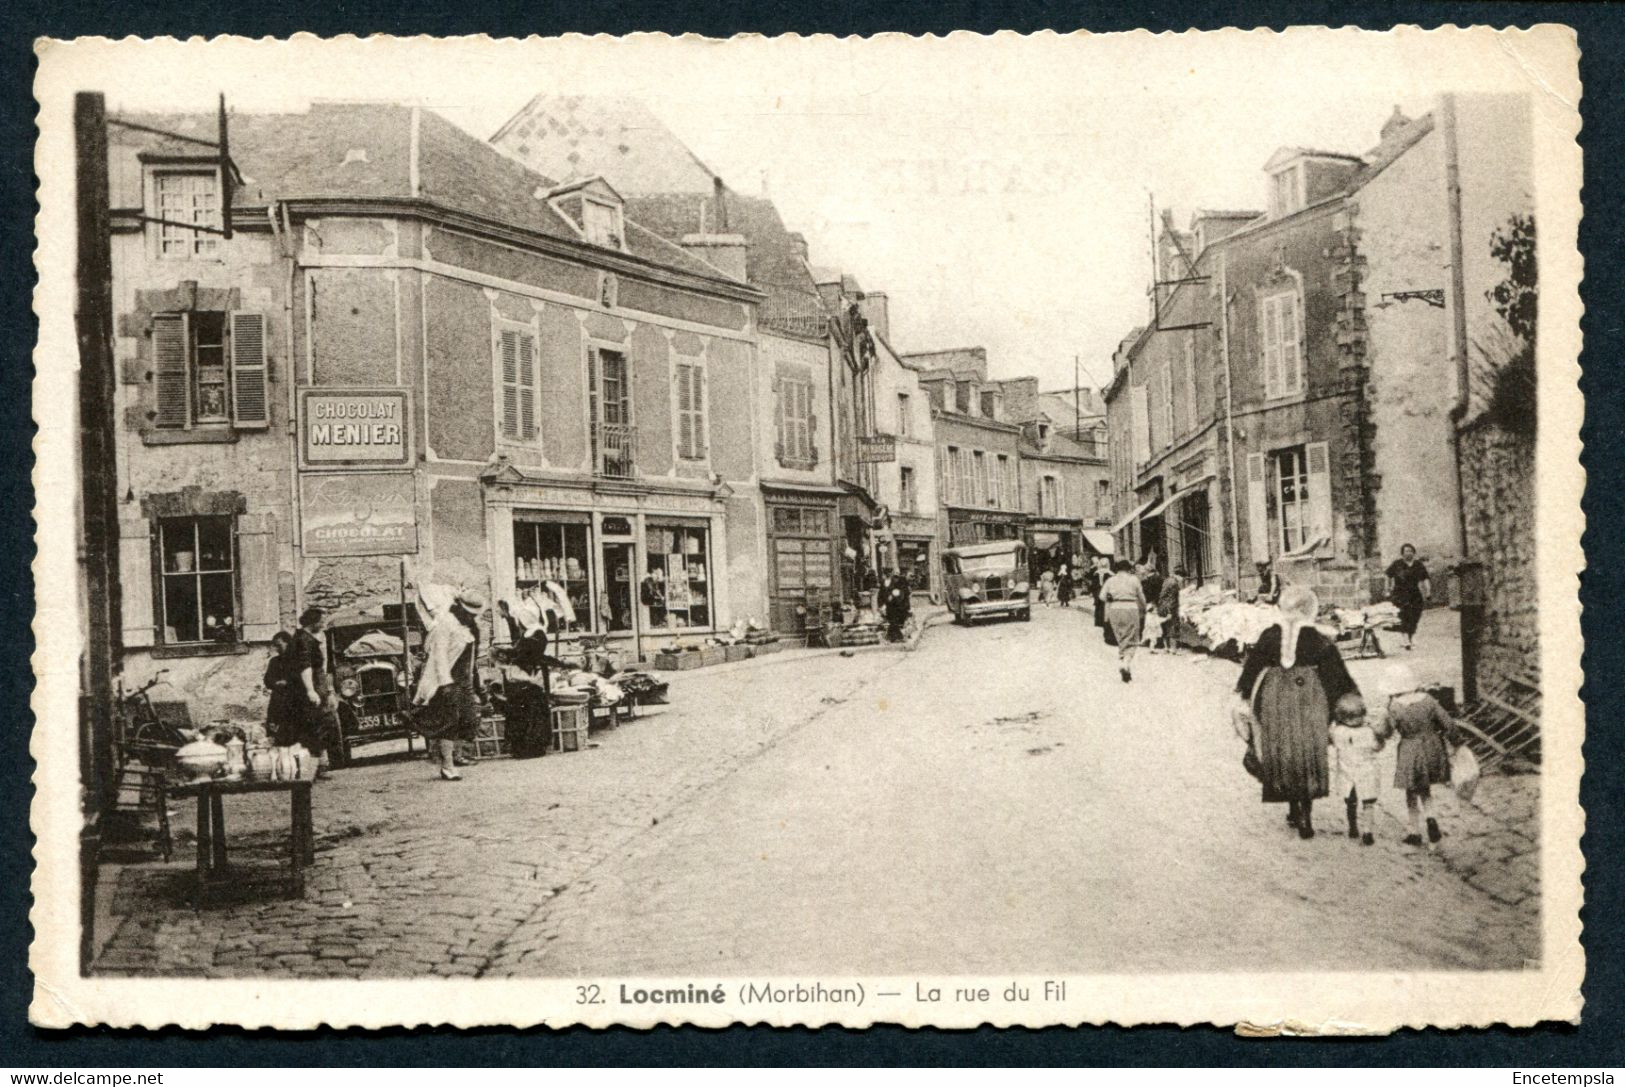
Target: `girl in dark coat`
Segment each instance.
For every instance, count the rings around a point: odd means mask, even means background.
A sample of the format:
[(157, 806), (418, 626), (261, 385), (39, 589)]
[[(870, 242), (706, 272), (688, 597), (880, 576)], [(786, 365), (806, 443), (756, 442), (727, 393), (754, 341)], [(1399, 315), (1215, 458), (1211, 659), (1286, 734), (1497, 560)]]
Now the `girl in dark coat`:
[(1287, 820), (1304, 840), (1314, 837), (1311, 813), (1313, 800), (1329, 795), (1328, 742), (1332, 710), (1344, 694), (1359, 693), (1334, 644), (1311, 625), (1319, 607), (1315, 594), (1304, 586), (1289, 586), (1281, 594), (1282, 621), (1263, 633), (1248, 654), (1235, 691), (1242, 701), (1233, 714), (1237, 730), (1249, 739), (1259, 763), (1263, 803), (1288, 803)]
[(284, 738), (291, 735), (301, 711), (294, 688), (298, 680), (294, 672), (289, 651), (293, 640), (291, 635), (284, 631), (280, 631), (271, 638), (272, 654), (263, 675), (262, 684), (269, 693), (266, 722), (266, 734), (273, 744), (287, 745), (294, 741)]
[(1074, 595), (1074, 581), (1071, 569), (1068, 565), (1061, 565), (1057, 582), (1058, 601), (1061, 607), (1069, 607)]

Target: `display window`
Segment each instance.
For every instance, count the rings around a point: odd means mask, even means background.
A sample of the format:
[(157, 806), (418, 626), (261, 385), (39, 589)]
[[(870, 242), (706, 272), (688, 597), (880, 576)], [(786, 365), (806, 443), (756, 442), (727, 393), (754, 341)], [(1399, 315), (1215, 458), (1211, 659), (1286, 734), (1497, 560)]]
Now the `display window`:
[(580, 632), (593, 630), (591, 547), (591, 527), (586, 518), (575, 520), (561, 517), (556, 519), (526, 519), (514, 521), (515, 586), (521, 593), (555, 582), (563, 588), (575, 614), (575, 620), (564, 625), (567, 632)]
[(918, 592), (928, 592), (930, 587), (930, 545), (928, 541), (898, 540), (897, 545), (898, 560), (901, 568), (908, 576), (911, 590)]
[(711, 624), (711, 571), (708, 527), (694, 525), (649, 523), (645, 532), (647, 565), (640, 595), (648, 609), (651, 630), (676, 630), (690, 628), (709, 628)]

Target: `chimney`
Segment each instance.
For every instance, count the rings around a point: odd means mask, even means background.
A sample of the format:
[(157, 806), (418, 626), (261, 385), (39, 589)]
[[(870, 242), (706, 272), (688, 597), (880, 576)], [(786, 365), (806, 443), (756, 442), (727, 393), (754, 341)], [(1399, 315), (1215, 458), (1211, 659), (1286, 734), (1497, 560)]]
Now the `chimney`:
[(1400, 107), (1396, 105), (1390, 117), (1383, 125), (1380, 131), (1380, 138), (1382, 143), (1387, 143), (1395, 135), (1402, 131), (1411, 124), (1411, 120), (1403, 113)]
[(729, 277), (742, 282), (747, 281), (747, 263), (748, 243), (743, 235), (725, 233), (685, 234), (681, 239), (681, 246), (692, 255), (710, 264)]
[(889, 307), (887, 295), (883, 292), (865, 292), (858, 296), (858, 306), (874, 335), (889, 342)]

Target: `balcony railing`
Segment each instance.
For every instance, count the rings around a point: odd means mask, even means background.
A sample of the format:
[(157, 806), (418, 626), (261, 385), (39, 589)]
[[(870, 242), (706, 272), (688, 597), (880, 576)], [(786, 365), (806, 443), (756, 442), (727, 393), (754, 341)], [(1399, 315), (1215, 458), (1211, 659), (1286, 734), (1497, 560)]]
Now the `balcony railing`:
[(636, 476), (634, 456), (636, 444), (636, 429), (634, 425), (596, 422), (592, 429), (593, 459), (595, 474), (603, 478), (630, 479)]

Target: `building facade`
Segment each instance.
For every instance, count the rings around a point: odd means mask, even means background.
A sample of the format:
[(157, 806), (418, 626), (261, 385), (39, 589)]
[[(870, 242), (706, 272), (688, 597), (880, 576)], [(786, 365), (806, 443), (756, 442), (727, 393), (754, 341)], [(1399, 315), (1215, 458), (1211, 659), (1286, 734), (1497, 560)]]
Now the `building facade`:
[[(1362, 156), (1286, 147), (1266, 163), (1267, 212), (1199, 212), (1183, 233), (1165, 218), (1159, 238), (1155, 314), (1118, 350), (1107, 394), (1118, 539), (1126, 553), (1231, 584), (1248, 584), (1255, 563), (1274, 562), (1286, 578), (1314, 585), (1326, 602), (1356, 605), (1382, 596), (1385, 569), (1406, 542), (1433, 568), (1435, 597), (1443, 599), (1449, 570), (1465, 555), (1454, 453), (1456, 385), (1447, 284), (1452, 272), (1448, 176), (1459, 176), (1464, 188), (1516, 188), (1516, 176), (1448, 158), (1436, 110), (1415, 121), (1397, 114), (1383, 127), (1379, 144)], [(1502, 110), (1498, 137), (1521, 147)]]
[[(251, 713), (263, 661), (248, 653), (314, 603), (342, 617), (373, 615), (401, 601), (404, 576), (477, 588), (500, 600), (553, 581), (573, 606), (572, 633), (605, 635), (634, 647), (715, 630), (766, 607), (760, 500), (756, 487), (757, 290), (628, 218), (618, 192), (600, 179), (561, 186), (509, 160), (428, 111), (388, 106), (317, 105), (305, 113), (232, 118), (233, 187), (192, 141), (203, 122), (189, 117), (127, 118), (111, 126), (114, 275), (124, 437), (117, 468), (124, 497), (120, 557), (127, 672), (167, 668), (197, 717)], [(233, 237), (185, 228), (220, 224), (229, 190)], [(714, 410), (722, 391), (747, 398), (751, 411)]]

